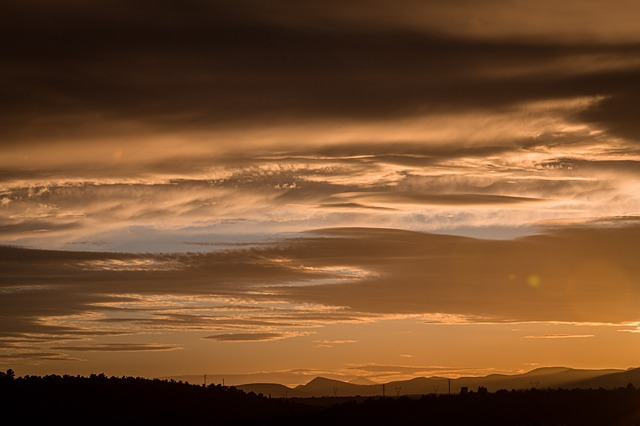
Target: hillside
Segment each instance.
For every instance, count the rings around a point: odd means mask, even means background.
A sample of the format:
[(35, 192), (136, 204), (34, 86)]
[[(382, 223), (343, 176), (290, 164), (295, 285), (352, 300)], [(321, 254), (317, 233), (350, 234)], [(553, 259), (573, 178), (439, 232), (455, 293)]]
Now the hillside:
[(251, 384), (247, 384), (235, 386), (235, 388), (247, 393), (252, 392), (273, 398), (304, 398), (314, 396), (311, 394), (297, 389), (293, 389), (280, 384), (268, 383), (255, 383)]
[(358, 385), (337, 380), (318, 377), (304, 385), (297, 386), (295, 389), (297, 390), (313, 396), (352, 396), (356, 395), (369, 396), (380, 395), (379, 391), (373, 389), (377, 386), (369, 385)]
[(77, 376), (51, 376), (37, 377), (29, 376), (8, 380), (0, 380), (0, 396), (6, 416), (11, 412), (18, 417), (13, 424), (90, 425), (200, 425), (205, 424), (228, 425), (257, 424), (289, 416), (307, 415), (313, 412), (313, 408), (282, 399), (270, 399), (253, 394), (247, 394), (235, 388), (211, 385), (207, 387), (177, 382), (128, 377), (107, 377), (103, 375), (92, 375), (88, 378)]
[[(489, 424), (498, 426), (517, 425), (564, 425), (569, 426), (640, 425), (640, 391), (632, 386), (611, 390), (537, 390), (486, 392), (472, 392), (460, 395), (429, 395), (417, 397), (384, 397), (287, 399), (271, 398), (217, 385), (199, 386), (176, 382), (125, 377), (119, 378), (93, 374), (90, 378), (63, 376), (0, 378), (0, 394), (6, 419), (11, 419), (11, 424), (90, 425), (217, 425), (249, 426), (328, 425), (335, 426), (361, 424), (372, 426), (396, 424), (433, 424), (452, 425)], [(340, 385), (328, 379), (314, 379), (308, 389)], [(625, 378), (637, 375), (638, 371), (629, 371)]]
[(574, 369), (563, 367), (546, 367), (533, 370), (523, 374), (511, 375), (494, 374), (482, 377), (463, 377), (455, 379), (440, 377), (422, 377), (401, 381), (394, 381), (382, 384), (358, 384), (320, 377), (313, 379), (309, 383), (292, 388), (275, 384), (246, 384), (237, 387), (247, 392), (261, 393), (275, 397), (324, 397), (359, 396), (383, 396), (391, 396), (442, 394), (458, 394), (464, 387), (472, 391), (484, 386), (490, 393), (503, 389), (554, 389), (595, 388), (614, 389), (620, 387), (625, 387), (630, 383), (640, 388), (640, 369), (623, 370), (598, 370)]
[(619, 387), (623, 387), (630, 383), (639, 388), (640, 378), (640, 368), (635, 368), (620, 372), (612, 372), (608, 374), (593, 377), (575, 382), (575, 387), (596, 389), (600, 388), (607, 389), (611, 389)]

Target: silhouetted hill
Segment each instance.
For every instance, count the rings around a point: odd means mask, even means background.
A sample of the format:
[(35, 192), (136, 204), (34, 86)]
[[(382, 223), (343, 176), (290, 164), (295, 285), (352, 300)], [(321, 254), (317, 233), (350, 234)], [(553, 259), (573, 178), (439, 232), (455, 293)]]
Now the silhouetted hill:
[(253, 392), (257, 394), (261, 394), (268, 397), (277, 398), (302, 398), (314, 396), (298, 389), (293, 389), (280, 384), (266, 383), (254, 383), (252, 384), (247, 384), (235, 386), (238, 389), (248, 393)]
[[(434, 394), (411, 398), (407, 397), (313, 398), (295, 401), (309, 401), (304, 404), (291, 400), (271, 399), (251, 393), (247, 394), (238, 389), (218, 385), (205, 387), (178, 382), (123, 377), (119, 378), (94, 375), (88, 378), (76, 376), (15, 377), (11, 374), (0, 375), (0, 395), (6, 424), (86, 425), (257, 425), (287, 426), (291, 425), (320, 426), (362, 425), (371, 426), (401, 424), (450, 425), (558, 425), (575, 426), (616, 425), (625, 426), (640, 425), (640, 391), (632, 385), (614, 390), (597, 389), (500, 391), (495, 393), (471, 392), (459, 395)], [(339, 386), (342, 382), (320, 378), (306, 385), (314, 387)], [(628, 378), (638, 376), (638, 370), (628, 370), (619, 376)], [(442, 378), (424, 379), (410, 381), (423, 384)]]
[(448, 379), (440, 377), (433, 377), (427, 378), (423, 377), (420, 377), (409, 380), (401, 381), (394, 381), (386, 384), (386, 395), (408, 395), (435, 394), (448, 393)]
[[(612, 389), (626, 386), (629, 382), (640, 388), (640, 369), (626, 371), (609, 369), (603, 370), (574, 369), (563, 367), (543, 367), (522, 374), (510, 375), (496, 374), (480, 377), (463, 377), (451, 380), (443, 377), (420, 377), (408, 380), (388, 382), (384, 384), (384, 395), (389, 396), (459, 393), (464, 386), (469, 390), (476, 390), (480, 387), (485, 387), (490, 393), (503, 389), (510, 390), (560, 388), (599, 388)], [(300, 385), (292, 389), (277, 384), (270, 388), (267, 384), (245, 385), (239, 386), (242, 390), (272, 395), (274, 397), (281, 397), (285, 394), (290, 397), (383, 396), (383, 384), (357, 384), (319, 377), (304, 385)]]
[(634, 368), (636, 369), (631, 369), (621, 372), (615, 372), (586, 379), (577, 380), (571, 384), (573, 387), (597, 389), (601, 388), (606, 389), (612, 389), (621, 387), (625, 387), (630, 383), (636, 387), (640, 388), (640, 368)]
[(273, 400), (250, 393), (245, 393), (232, 387), (191, 385), (186, 383), (126, 377), (118, 378), (92, 374), (89, 378), (77, 376), (50, 376), (38, 377), (28, 376), (11, 380), (0, 380), (0, 393), (5, 419), (11, 414), (15, 418), (12, 424), (81, 425), (201, 425), (207, 424), (226, 425), (261, 424), (279, 424), (291, 416), (301, 416), (313, 412), (313, 408), (282, 399)]
[(348, 396), (361, 395), (366, 396), (380, 394), (378, 393), (373, 393), (372, 386), (368, 385), (362, 385), (352, 384), (333, 379), (329, 379), (321, 377), (317, 377), (305, 385), (299, 385), (294, 389), (313, 396)]
[(464, 386), (470, 389), (476, 389), (480, 386), (486, 387), (491, 393), (501, 389), (526, 389), (535, 388), (539, 389), (554, 388), (572, 388), (577, 387), (576, 384), (596, 377), (620, 371), (621, 370), (590, 370), (574, 369), (562, 367), (546, 367), (533, 370), (524, 374), (514, 375), (501, 375), (497, 374), (484, 377), (470, 377), (455, 379), (455, 392)]

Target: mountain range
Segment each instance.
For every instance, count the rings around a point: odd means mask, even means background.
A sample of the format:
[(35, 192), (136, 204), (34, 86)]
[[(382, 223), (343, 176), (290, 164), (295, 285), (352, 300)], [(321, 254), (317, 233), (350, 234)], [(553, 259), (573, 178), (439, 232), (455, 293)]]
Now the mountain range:
[(496, 374), (480, 377), (463, 377), (452, 379), (444, 377), (418, 377), (410, 380), (394, 381), (382, 384), (374, 384), (366, 378), (358, 378), (348, 382), (321, 377), (317, 377), (306, 384), (293, 387), (272, 383), (252, 383), (234, 386), (241, 390), (278, 398), (297, 397), (301, 398), (308, 397), (378, 396), (389, 396), (460, 393), (465, 388), (469, 391), (476, 391), (481, 387), (493, 392), (503, 389), (550, 389), (599, 388), (610, 389), (625, 387), (630, 384), (640, 388), (640, 368), (621, 370), (610, 369), (602, 370), (575, 369), (563, 367), (545, 367), (532, 370), (526, 373), (513, 375)]

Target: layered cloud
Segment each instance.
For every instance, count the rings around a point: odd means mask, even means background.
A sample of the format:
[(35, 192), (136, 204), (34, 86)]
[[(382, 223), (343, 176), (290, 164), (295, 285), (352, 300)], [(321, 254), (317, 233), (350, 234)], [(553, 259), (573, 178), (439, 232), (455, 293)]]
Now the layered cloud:
[(247, 155), (241, 164), (214, 165), (175, 177), (157, 175), (137, 179), (96, 177), (89, 179), (56, 177), (45, 180), (38, 176), (7, 182), (0, 194), (0, 234), (5, 242), (40, 247), (65, 248), (82, 246), (99, 250), (174, 251), (202, 250), (230, 243), (260, 243), (274, 233), (303, 231), (320, 227), (355, 226), (375, 226), (445, 232), (461, 228), (503, 227), (520, 228), (533, 227), (550, 221), (571, 220), (591, 221), (595, 217), (632, 216), (640, 209), (638, 155), (623, 142), (576, 130), (561, 136), (547, 136), (526, 146), (484, 150), (448, 149), (410, 144), (371, 147), (355, 146), (271, 155)]
[[(635, 324), (639, 319), (635, 301), (640, 295), (640, 270), (633, 252), (640, 228), (626, 227), (561, 229), (542, 235), (507, 241), (483, 240), (394, 230), (358, 228), (327, 230), (299, 239), (286, 240), (267, 247), (181, 255), (151, 255), (81, 252), (58, 252), (2, 248), (2, 342), (6, 349), (26, 357), (28, 352), (40, 353), (46, 345), (59, 351), (153, 351), (174, 349), (173, 345), (143, 344), (92, 344), (92, 340), (170, 331), (205, 333), (202, 338), (219, 342), (268, 341), (304, 336), (330, 324), (355, 324), (407, 317), (443, 324), (533, 322), (589, 324)], [(593, 335), (558, 333), (523, 337), (549, 339), (588, 337)], [(315, 339), (322, 347), (356, 342), (352, 339)], [(67, 345), (53, 344), (62, 339)]]
[[(636, 118), (640, 96), (640, 31), (637, 25), (638, 5), (632, 1), (525, 1), (447, 2), (405, 0), (401, 2), (271, 1), (57, 1), (55, 6), (32, 0), (7, 0), (0, 7), (0, 140), (0, 295), (0, 355), (4, 360), (73, 361), (99, 353), (158, 356), (191, 353), (181, 336), (192, 336), (201, 345), (239, 348), (303, 340), (316, 353), (356, 352), (366, 339), (344, 333), (319, 333), (332, 325), (361, 325), (404, 319), (421, 324), (591, 323), (615, 325), (636, 335), (639, 272), (633, 254), (638, 237), (640, 202), (640, 127)], [(517, 338), (525, 344), (598, 341), (598, 333), (537, 329)], [(485, 234), (502, 240), (466, 239)]]
[[(0, 237), (8, 243), (60, 249), (76, 243), (108, 250), (185, 251), (184, 242), (207, 243), (214, 234), (220, 243), (257, 242), (276, 232), (298, 232), (318, 227), (379, 226), (431, 231), (494, 227), (530, 228), (540, 222), (635, 214), (638, 207), (636, 91), (640, 71), (638, 31), (625, 19), (636, 11), (636, 5), (620, 0), (619, 8), (575, 1), (558, 5), (521, 2), (516, 8), (503, 1), (487, 2), (481, 9), (466, 2), (454, 7), (438, 2), (407, 1), (392, 8), (377, 0), (357, 7), (339, 2), (305, 5), (289, 2), (183, 2), (180, 7), (169, 1), (78, 4), (73, 1), (58, 2), (55, 8), (34, 1), (10, 1), (3, 5), (1, 32), (7, 42), (1, 76)], [(231, 234), (253, 234), (245, 239), (222, 237)], [(531, 20), (545, 12), (545, 20)], [(583, 22), (601, 22), (586, 28)]]

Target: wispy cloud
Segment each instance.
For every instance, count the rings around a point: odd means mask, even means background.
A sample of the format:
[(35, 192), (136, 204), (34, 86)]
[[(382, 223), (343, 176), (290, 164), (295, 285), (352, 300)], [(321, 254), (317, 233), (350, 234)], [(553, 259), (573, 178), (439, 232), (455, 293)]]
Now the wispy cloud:
[(421, 376), (425, 377), (440, 376), (454, 377), (471, 376), (478, 376), (490, 374), (503, 374), (514, 373), (514, 370), (503, 370), (492, 368), (453, 367), (441, 366), (418, 366), (396, 365), (366, 364), (349, 366), (348, 369), (360, 374), (366, 374), (372, 377), (390, 379), (405, 377), (412, 377)]
[(332, 348), (336, 346), (353, 343), (357, 343), (357, 340), (329, 340), (325, 339), (323, 340), (315, 340), (312, 342), (316, 345), (314, 347), (319, 349), (326, 348)]
[(279, 340), (304, 335), (309, 333), (272, 333), (267, 332), (263, 333), (230, 333), (207, 336), (203, 339), (213, 340), (221, 342), (253, 342), (268, 341)]
[(178, 346), (148, 343), (107, 343), (105, 344), (92, 344), (80, 346), (54, 346), (51, 348), (63, 351), (96, 352), (135, 352), (158, 351), (168, 351), (182, 349)]
[(618, 331), (622, 332), (635, 333), (640, 333), (640, 326), (635, 326), (635, 328), (629, 328), (619, 329)]
[(542, 335), (528, 335), (523, 338), (530, 339), (565, 339), (586, 338), (590, 338), (595, 337), (595, 335), (589, 334), (546, 334)]

